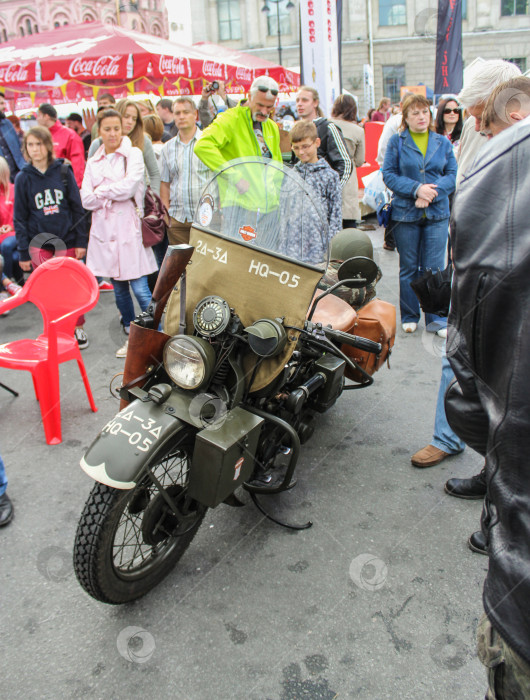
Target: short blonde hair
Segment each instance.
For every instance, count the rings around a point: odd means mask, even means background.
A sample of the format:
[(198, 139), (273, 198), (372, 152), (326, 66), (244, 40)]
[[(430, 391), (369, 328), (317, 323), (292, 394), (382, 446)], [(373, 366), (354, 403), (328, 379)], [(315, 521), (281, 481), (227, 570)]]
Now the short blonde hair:
[(174, 111), (176, 105), (181, 104), (190, 104), (191, 107), (193, 111), (197, 111), (197, 107), (195, 103), (195, 102), (191, 96), (178, 96), (174, 101), (172, 107), (172, 111)]
[(306, 138), (310, 139), (314, 142), (318, 137), (318, 133), (316, 125), (311, 121), (297, 121), (289, 133), (291, 144), (300, 142)]

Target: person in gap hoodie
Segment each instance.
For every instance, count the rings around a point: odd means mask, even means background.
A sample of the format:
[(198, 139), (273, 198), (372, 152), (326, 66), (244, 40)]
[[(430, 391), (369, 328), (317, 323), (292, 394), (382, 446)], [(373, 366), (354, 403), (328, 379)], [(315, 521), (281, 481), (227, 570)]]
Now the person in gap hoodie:
[(329, 242), (338, 231), (342, 229), (342, 200), (339, 174), (322, 158), (317, 155), (320, 142), (316, 125), (310, 121), (298, 121), (289, 133), (293, 151), (298, 160), (294, 168), (314, 196), (312, 200), (320, 216), (318, 218), (313, 208), (307, 207), (307, 196), (296, 197), (286, 190), (281, 194), (280, 209), (282, 216), (281, 252), (290, 257), (312, 264), (327, 263)]
[[(28, 272), (51, 257), (63, 255), (81, 260), (85, 255), (88, 242), (85, 221), (86, 215), (81, 203), (80, 193), (71, 168), (63, 159), (55, 159), (52, 140), (49, 130), (42, 127), (34, 127), (27, 132), (24, 138), (23, 147), (24, 156), (29, 161), (16, 176), (13, 218), (16, 238), (20, 259), (19, 264), (22, 270)], [(88, 339), (82, 327), (85, 320), (81, 317), (78, 321), (76, 335), (80, 348), (88, 347)]]
[(62, 125), (57, 118), (57, 112), (51, 104), (43, 103), (38, 108), (36, 119), (39, 125), (48, 128), (52, 136), (54, 151), (57, 158), (64, 158), (70, 161), (78, 187), (80, 188), (82, 184), (85, 166), (85, 154), (83, 142), (79, 135), (72, 130)]

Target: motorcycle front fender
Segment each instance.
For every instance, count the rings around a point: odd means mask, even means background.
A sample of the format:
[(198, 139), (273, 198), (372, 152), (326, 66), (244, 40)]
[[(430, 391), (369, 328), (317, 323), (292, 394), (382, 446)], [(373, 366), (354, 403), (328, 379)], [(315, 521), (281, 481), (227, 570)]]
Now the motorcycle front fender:
[(90, 477), (96, 481), (118, 489), (133, 489), (145, 466), (162, 445), (182, 431), (191, 427), (186, 422), (178, 418), (173, 407), (167, 404), (158, 405), (152, 401), (143, 401), (138, 399), (129, 404), (112, 418), (103, 428), (91, 445), (80, 462), (81, 467)]

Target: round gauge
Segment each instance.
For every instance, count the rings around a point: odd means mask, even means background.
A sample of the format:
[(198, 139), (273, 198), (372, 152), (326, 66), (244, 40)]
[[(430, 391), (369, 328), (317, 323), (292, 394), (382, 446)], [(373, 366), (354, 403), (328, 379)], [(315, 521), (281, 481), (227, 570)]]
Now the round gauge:
[(227, 302), (223, 299), (217, 296), (212, 295), (205, 298), (199, 302), (195, 309), (193, 316), (193, 323), (195, 328), (198, 333), (204, 336), (210, 337), (218, 335), (226, 329), (230, 320), (230, 308)]

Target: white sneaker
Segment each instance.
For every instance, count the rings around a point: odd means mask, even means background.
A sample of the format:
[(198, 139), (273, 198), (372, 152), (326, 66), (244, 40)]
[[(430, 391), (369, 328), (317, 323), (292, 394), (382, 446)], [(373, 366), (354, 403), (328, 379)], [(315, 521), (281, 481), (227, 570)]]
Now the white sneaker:
[(127, 354), (128, 346), (128, 339), (123, 346), (116, 351), (116, 357), (119, 358), (125, 358)]
[(409, 323), (404, 323), (402, 324), (402, 328), (405, 333), (412, 333), (416, 331), (417, 329), (417, 323), (411, 322), (407, 322)]
[(440, 328), (440, 329), (436, 331), (436, 335), (442, 338), (446, 339), (447, 337), (447, 328)]
[(88, 337), (86, 333), (82, 327), (76, 327), (74, 334), (76, 339), (80, 350), (86, 349), (89, 345), (89, 341)]

